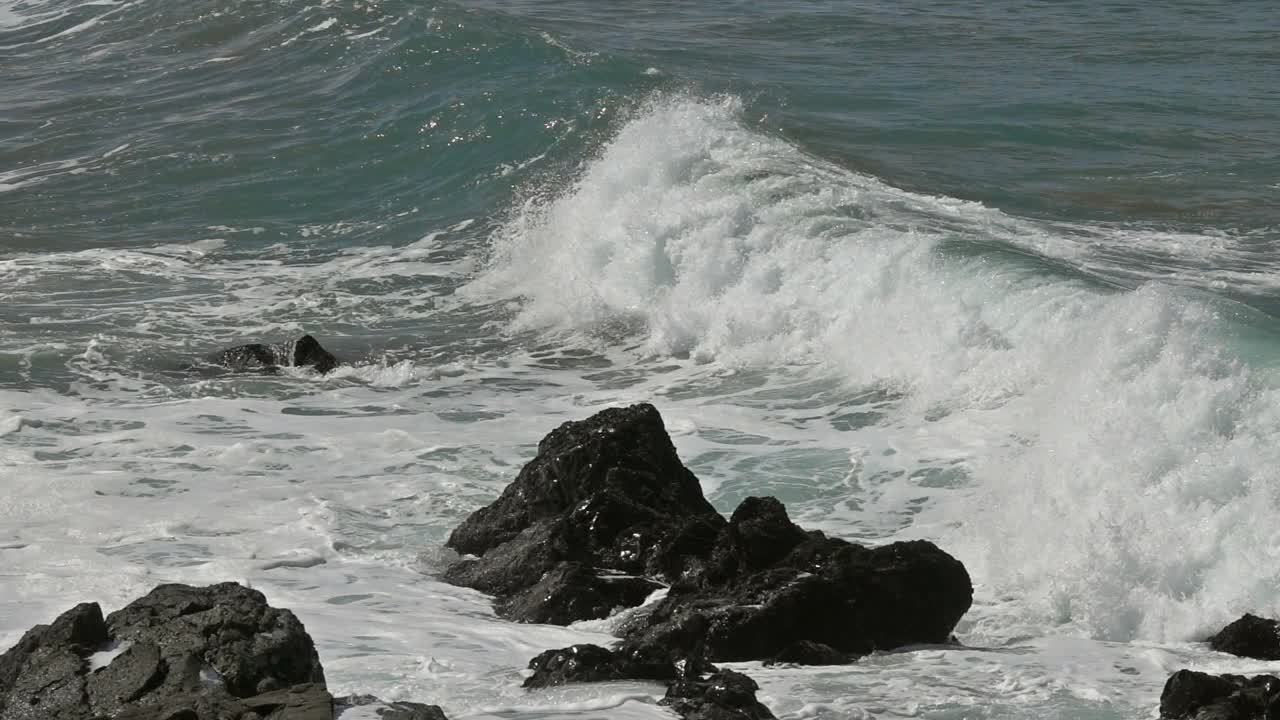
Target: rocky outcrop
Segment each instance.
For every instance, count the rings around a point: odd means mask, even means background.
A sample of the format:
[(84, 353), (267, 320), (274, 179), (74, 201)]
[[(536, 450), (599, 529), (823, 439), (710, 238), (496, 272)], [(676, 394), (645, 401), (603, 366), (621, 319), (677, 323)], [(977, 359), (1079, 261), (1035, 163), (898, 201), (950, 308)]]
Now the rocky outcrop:
[(1280, 622), (1247, 614), (1233, 622), (1208, 639), (1209, 646), (1217, 651), (1250, 658), (1266, 660), (1280, 660)]
[[(972, 591), (967, 573), (959, 562), (930, 543), (913, 540), (869, 549), (815, 532), (805, 532), (790, 522), (781, 504), (773, 498), (747, 498), (734, 513), (704, 571), (677, 584), (646, 616), (623, 627), (623, 634), (631, 643), (658, 644), (686, 655), (701, 650), (711, 662), (793, 657), (816, 658), (803, 650), (821, 645), (847, 657), (914, 644), (945, 644), (953, 628), (970, 605)], [(687, 633), (690, 620), (700, 615), (707, 631), (698, 638)]]
[(1173, 674), (1166, 683), (1160, 699), (1160, 714), (1162, 718), (1194, 720), (1280, 720), (1280, 678), (1268, 675), (1249, 677), (1234, 675), (1213, 675), (1184, 669)]
[(322, 374), (329, 373), (341, 364), (336, 357), (322, 347), (314, 337), (308, 334), (294, 341), (272, 344), (255, 343), (234, 347), (214, 353), (205, 358), (209, 362), (238, 372), (275, 372), (281, 367), (310, 367)]
[[(656, 408), (646, 404), (602, 411), (584, 421), (563, 423), (540, 443), (538, 453), (494, 503), (475, 512), (450, 535), (448, 545), (471, 556), (446, 569), (445, 580), (498, 595), (497, 612), (516, 620), (561, 623), (606, 616), (613, 609), (638, 605), (653, 587), (669, 583), (671, 591), (649, 612), (621, 631), (632, 647), (661, 644), (675, 660), (703, 661), (790, 658), (794, 661), (843, 658), (919, 643), (944, 643), (971, 602), (972, 588), (963, 565), (930, 543), (918, 540), (868, 548), (797, 527), (775, 498), (747, 498), (726, 522), (705, 500), (696, 477), (680, 462)], [(705, 631), (690, 632), (692, 622)]]
[(628, 679), (639, 679), (661, 681), (675, 681), (678, 676), (676, 668), (665, 656), (649, 658), (612, 651), (593, 644), (579, 644), (567, 648), (545, 651), (531, 660), (528, 667), (535, 672), (522, 683), (525, 688), (535, 688), (559, 685), (571, 682), (589, 682)]
[(776, 717), (754, 696), (759, 687), (749, 676), (730, 670), (724, 669), (716, 672), (706, 679), (683, 679), (671, 684), (660, 704), (668, 706), (686, 720), (772, 720)]
[(627, 678), (669, 681), (669, 704), (687, 718), (772, 718), (754, 699), (754, 682), (738, 674), (717, 671), (712, 662), (752, 660), (814, 664), (847, 662), (860, 655), (915, 644), (943, 644), (971, 603), (972, 587), (964, 565), (931, 543), (919, 540), (869, 548), (798, 527), (775, 498), (747, 498), (726, 521), (703, 497), (698, 480), (680, 461), (655, 407), (643, 404), (605, 410), (583, 421), (564, 423), (541, 441), (538, 452), (494, 503), (476, 511), (451, 534), (447, 545), (469, 555), (445, 570), (443, 579), (496, 595), (496, 612), (519, 621), (561, 623), (604, 617), (619, 608), (636, 607), (657, 587), (668, 586), (667, 595), (619, 627), (619, 647), (578, 646), (545, 652), (532, 660), (526, 687)]
[[(96, 603), (79, 604), (48, 625), (36, 626), (0, 658), (0, 720), (252, 720), (333, 720), (335, 710), (313, 642), (291, 611), (269, 607), (261, 593), (232, 582), (206, 587), (163, 585), (106, 618)], [(442, 715), (401, 715), (406, 718), (439, 719)]]

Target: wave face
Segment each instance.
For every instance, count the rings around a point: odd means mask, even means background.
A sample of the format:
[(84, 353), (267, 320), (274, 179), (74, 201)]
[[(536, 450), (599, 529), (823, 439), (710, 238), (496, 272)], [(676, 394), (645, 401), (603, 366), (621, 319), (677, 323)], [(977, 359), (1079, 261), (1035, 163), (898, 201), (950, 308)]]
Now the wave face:
[[(1087, 251), (1069, 228), (1017, 219), (975, 203), (903, 192), (874, 178), (840, 169), (743, 126), (737, 102), (664, 97), (639, 111), (563, 193), (525, 205), (500, 231), (491, 265), (466, 290), (518, 301), (511, 328), (574, 335), (584, 344), (628, 341), (641, 357), (678, 358), (748, 373), (788, 369), (816, 379), (830, 406), (803, 409), (822, 418), (832, 451), (846, 448), (853, 457), (845, 482), (887, 503), (844, 518), (852, 528), (882, 523), (886, 509), (898, 515), (931, 506), (891, 530), (915, 535), (941, 532), (962, 546), (992, 593), (1027, 598), (1043, 622), (1073, 622), (1100, 640), (1188, 640), (1239, 607), (1276, 607), (1268, 589), (1278, 576), (1241, 569), (1266, 566), (1273, 538), (1263, 519), (1275, 509), (1278, 415), (1274, 365), (1242, 361), (1238, 346), (1253, 335), (1236, 316), (1249, 314), (1205, 293), (1152, 282), (1120, 290), (1078, 261)], [(848, 402), (874, 410), (875, 421), (850, 429)]]
[[(1274, 516), (1280, 508), (1280, 259), (1275, 206), (1280, 87), (1256, 69), (1275, 64), (1270, 4), (1051, 7), (1011, 2), (961, 9), (929, 0), (874, 8), (801, 2), (758, 8), (506, 0), (455, 3), (199, 0), (0, 0), (0, 489), (0, 646), (82, 599), (117, 608), (159, 582), (246, 581), (297, 612), (315, 636), (334, 689), (441, 703), (452, 717), (527, 719), (666, 717), (646, 683), (585, 686), (537, 696), (518, 689), (523, 665), (538, 651), (575, 642), (606, 642), (610, 622), (516, 629), (494, 618), (484, 597), (436, 582), (448, 530), (502, 489), (550, 428), (607, 406), (652, 400), (662, 411), (679, 450), (722, 512), (751, 495), (776, 494), (800, 523), (864, 543), (928, 537), (963, 560), (977, 583), (977, 603), (958, 631), (967, 648), (884, 654), (838, 669), (749, 667), (779, 718), (1146, 716), (1170, 671), (1179, 667), (1253, 673), (1260, 667), (1210, 654), (1197, 640), (1243, 611), (1280, 616)], [(191, 360), (223, 346), (287, 340), (309, 331), (349, 364), (323, 379), (300, 371), (265, 377), (189, 370)]]

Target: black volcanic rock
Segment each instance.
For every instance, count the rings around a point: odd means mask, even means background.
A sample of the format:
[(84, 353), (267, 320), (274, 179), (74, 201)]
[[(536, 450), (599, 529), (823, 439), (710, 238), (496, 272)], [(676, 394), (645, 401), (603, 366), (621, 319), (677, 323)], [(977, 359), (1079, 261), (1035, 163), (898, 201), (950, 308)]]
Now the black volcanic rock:
[[(621, 598), (628, 604), (637, 604), (655, 582), (622, 584), (606, 578), (610, 573), (646, 577), (657, 582), (677, 579), (711, 551), (715, 537), (726, 522), (703, 497), (697, 478), (681, 464), (657, 411), (650, 404), (605, 410), (584, 421), (564, 423), (540, 442), (538, 454), (493, 503), (478, 510), (452, 532), (447, 546), (478, 557), (466, 558), (445, 570), (446, 581), (499, 595), (498, 612), (511, 619), (561, 623), (599, 617)], [(567, 600), (579, 587), (598, 597), (576, 603)], [(556, 597), (553, 608), (538, 608), (532, 597)], [(582, 569), (607, 575), (603, 584), (588, 579)], [(539, 585), (536, 596), (519, 597)], [(558, 578), (568, 584), (562, 588), (551, 584)]]
[[(0, 720), (315, 720), (334, 720), (334, 707), (313, 642), (291, 611), (269, 607), (261, 593), (232, 582), (206, 587), (163, 585), (104, 619), (97, 603), (80, 604), (46, 626), (37, 626), (0, 657)], [(443, 715), (387, 715), (383, 717), (437, 720)], [(114, 654), (97, 663), (94, 654), (109, 650)]]
[[(869, 549), (815, 532), (805, 533), (791, 523), (777, 500), (748, 498), (733, 517), (704, 573), (676, 586), (644, 616), (623, 626), (622, 633), (630, 644), (657, 644), (689, 654), (702, 651), (709, 661), (734, 661), (772, 658), (801, 642), (819, 643), (847, 657), (914, 644), (947, 643), (953, 628), (971, 604), (972, 588), (962, 563), (925, 541), (901, 542)], [(691, 637), (683, 630), (692, 616), (702, 616), (708, 629), (703, 637)], [(775, 538), (769, 546), (773, 565), (762, 567), (758, 538)]]
[(1280, 660), (1280, 623), (1275, 620), (1260, 618), (1249, 613), (1225, 627), (1218, 633), (1208, 639), (1209, 646), (1217, 651), (1250, 658), (1266, 660)]
[(667, 680), (671, 689), (666, 702), (687, 718), (772, 718), (754, 698), (755, 683), (740, 674), (717, 670), (711, 662), (753, 660), (817, 664), (845, 663), (863, 654), (915, 644), (944, 644), (972, 601), (972, 585), (961, 562), (924, 540), (868, 548), (796, 526), (775, 497), (746, 498), (727, 521), (704, 500), (698, 480), (680, 462), (656, 408), (643, 404), (605, 410), (583, 421), (565, 423), (544, 438), (535, 457), (493, 503), (476, 511), (451, 534), (447, 545), (469, 555), (445, 570), (444, 580), (497, 595), (495, 611), (509, 619), (560, 624), (605, 616), (616, 608), (637, 606), (656, 586), (670, 585), (665, 597), (626, 620), (617, 631), (623, 641), (614, 650), (584, 645), (544, 652), (531, 661), (527, 687), (625, 678)]
[(199, 686), (202, 673), (214, 672), (231, 695), (245, 697), (297, 684), (313, 683), (324, 687), (324, 675), (313, 642), (294, 613), (269, 606), (261, 593), (232, 582), (210, 586), (162, 585), (106, 618), (113, 639), (157, 645), (168, 668), (164, 683), (171, 687)]
[(1161, 695), (1160, 717), (1174, 720), (1280, 720), (1280, 678), (1268, 675), (1249, 677), (1228, 674), (1217, 676), (1184, 669), (1175, 673), (1168, 679)]
[(801, 640), (793, 643), (785, 648), (764, 663), (768, 665), (785, 664), (804, 665), (838, 665), (850, 662), (851, 656), (822, 643), (806, 640)]
[(566, 562), (545, 573), (534, 585), (499, 602), (498, 611), (500, 615), (517, 621), (565, 625), (578, 619), (592, 619), (608, 617), (615, 609), (637, 606), (662, 585), (641, 577), (603, 575), (579, 563)]
[(682, 679), (670, 685), (666, 694), (660, 704), (669, 706), (685, 720), (771, 720), (776, 717), (754, 696), (759, 686), (746, 675), (724, 668), (705, 679)]
[(537, 688), (564, 684), (570, 682), (590, 682), (625, 679), (638, 679), (664, 681), (674, 681), (677, 677), (676, 667), (664, 658), (646, 658), (613, 651), (591, 644), (580, 644), (561, 649), (544, 651), (529, 662), (529, 668), (535, 672), (523, 682), (525, 688)]
[(336, 357), (322, 347), (314, 337), (308, 334), (294, 341), (274, 344), (253, 343), (222, 350), (207, 356), (206, 361), (237, 371), (275, 372), (280, 367), (310, 367), (322, 374), (330, 372), (341, 364)]
[[(637, 605), (658, 582), (675, 584), (651, 614), (628, 624), (623, 635), (639, 644), (662, 641), (673, 658), (693, 661), (766, 659), (801, 641), (824, 644), (841, 653), (860, 654), (918, 643), (944, 643), (971, 602), (972, 590), (964, 565), (926, 541), (867, 548), (804, 530), (790, 521), (783, 505), (774, 498), (747, 498), (726, 522), (703, 498), (698, 480), (681, 464), (656, 408), (645, 404), (604, 410), (583, 421), (564, 423), (541, 441), (537, 455), (493, 503), (476, 511), (451, 534), (447, 545), (470, 555), (445, 570), (444, 580), (498, 595), (496, 611), (509, 619), (560, 624), (603, 616), (616, 607)], [(672, 646), (670, 635), (686, 634), (689, 615), (705, 616), (707, 633)], [(611, 572), (647, 578), (647, 583), (609, 581)]]

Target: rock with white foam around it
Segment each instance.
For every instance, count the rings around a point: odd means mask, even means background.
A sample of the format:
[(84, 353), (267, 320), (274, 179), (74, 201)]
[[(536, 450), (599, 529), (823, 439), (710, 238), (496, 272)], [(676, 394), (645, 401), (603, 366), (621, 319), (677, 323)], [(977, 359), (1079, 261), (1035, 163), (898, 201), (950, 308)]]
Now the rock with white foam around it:
[[(314, 644), (299, 620), (290, 611), (269, 606), (260, 592), (230, 582), (207, 587), (163, 585), (104, 619), (97, 603), (78, 604), (51, 623), (33, 628), (12, 648), (0, 656), (0, 720), (313, 720), (335, 720), (335, 700), (329, 693)], [(439, 720), (444, 715), (386, 715), (397, 710), (392, 704), (380, 709), (385, 717)]]
[(1218, 633), (1208, 639), (1210, 647), (1215, 650), (1243, 657), (1265, 660), (1280, 660), (1280, 622), (1247, 614), (1225, 627)]
[[(537, 454), (493, 503), (476, 511), (451, 534), (447, 545), (470, 556), (445, 569), (444, 580), (497, 595), (497, 613), (512, 620), (561, 624), (606, 616), (616, 609), (637, 606), (654, 586), (669, 585), (667, 596), (620, 626), (621, 643), (614, 650), (584, 645), (547, 651), (532, 660), (528, 687), (608, 679), (660, 679), (672, 683), (671, 707), (688, 718), (771, 718), (754, 700), (754, 682), (735, 673), (718, 675), (712, 662), (774, 659), (780, 662), (839, 663), (876, 651), (916, 644), (944, 645), (973, 600), (970, 578), (960, 562), (927, 541), (899, 542), (871, 549), (796, 526), (776, 498), (747, 498), (726, 521), (703, 497), (698, 479), (682, 464), (654, 406), (642, 404), (605, 410), (585, 420), (565, 423), (541, 440)], [(609, 585), (616, 577), (627, 577), (627, 584)]]
[(1267, 675), (1248, 677), (1237, 675), (1213, 675), (1184, 669), (1175, 673), (1168, 679), (1161, 695), (1160, 717), (1170, 720), (1280, 720), (1280, 678)]
[(208, 362), (239, 372), (276, 372), (281, 367), (310, 367), (323, 375), (335, 369), (342, 363), (321, 345), (315, 338), (308, 334), (294, 341), (272, 344), (251, 343), (219, 351), (206, 357)]
[[(446, 569), (445, 580), (498, 595), (498, 614), (517, 620), (563, 624), (606, 616), (613, 609), (638, 605), (652, 588), (669, 583), (671, 592), (652, 611), (623, 629), (629, 642), (660, 644), (672, 650), (674, 660), (704, 651), (709, 661), (767, 659), (781, 654), (809, 660), (820, 655), (792, 650), (800, 643), (825, 646), (824, 659), (847, 657), (914, 644), (944, 644), (972, 601), (972, 587), (964, 565), (926, 540), (868, 548), (796, 526), (776, 498), (747, 498), (727, 521), (706, 502), (697, 478), (682, 464), (654, 406), (642, 404), (605, 410), (585, 420), (565, 423), (542, 440), (537, 453), (495, 502), (476, 511), (451, 534), (447, 545), (471, 556)], [(704, 617), (705, 633), (689, 635), (689, 617)], [(624, 572), (627, 583), (613, 583), (609, 577)]]

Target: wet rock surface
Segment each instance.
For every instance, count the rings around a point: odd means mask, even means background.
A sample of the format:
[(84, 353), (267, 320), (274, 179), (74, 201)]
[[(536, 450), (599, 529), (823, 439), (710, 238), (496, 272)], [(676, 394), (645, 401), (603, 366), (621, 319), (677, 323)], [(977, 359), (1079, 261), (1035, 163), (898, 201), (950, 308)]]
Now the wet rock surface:
[(662, 681), (674, 681), (677, 677), (676, 667), (664, 657), (649, 658), (613, 651), (593, 644), (581, 644), (562, 649), (545, 651), (531, 660), (528, 667), (535, 672), (522, 683), (525, 688), (535, 688), (559, 685), (571, 682), (590, 682), (629, 679), (640, 679)]
[(671, 684), (660, 704), (668, 706), (686, 720), (770, 720), (776, 717), (754, 696), (759, 687), (749, 676), (725, 668), (704, 679), (684, 679)]
[(1247, 614), (1225, 627), (1218, 633), (1208, 639), (1210, 647), (1217, 651), (1250, 658), (1266, 660), (1280, 660), (1280, 622)]
[(1280, 720), (1280, 678), (1268, 675), (1249, 677), (1237, 675), (1214, 675), (1188, 670), (1180, 670), (1172, 675), (1166, 683), (1160, 699), (1160, 717), (1171, 719), (1202, 720)]
[(561, 624), (602, 617), (640, 604), (655, 587), (668, 586), (666, 597), (627, 620), (618, 630), (621, 642), (615, 650), (586, 645), (547, 651), (532, 660), (526, 687), (626, 678), (669, 681), (668, 704), (687, 718), (764, 718), (773, 716), (755, 701), (754, 682), (740, 674), (716, 670), (712, 662), (756, 660), (810, 664), (839, 664), (872, 652), (916, 644), (944, 644), (972, 601), (972, 586), (964, 565), (931, 543), (919, 540), (869, 548), (795, 526), (780, 501), (770, 497), (747, 497), (726, 521), (703, 497), (698, 479), (682, 464), (655, 407), (643, 404), (605, 410), (583, 421), (565, 423), (544, 438), (535, 457), (493, 503), (476, 511), (451, 534), (447, 545), (468, 556), (446, 569), (444, 580), (496, 595), (495, 610), (506, 619)]
[[(445, 580), (497, 595), (498, 614), (516, 620), (562, 624), (606, 616), (618, 608), (638, 605), (654, 587), (670, 583), (670, 593), (649, 613), (622, 629), (623, 637), (641, 644), (662, 643), (686, 657), (697, 650), (712, 660), (768, 659), (802, 642), (826, 645), (841, 654), (856, 655), (913, 644), (944, 643), (972, 600), (971, 582), (962, 564), (927, 541), (902, 542), (870, 549), (796, 526), (775, 498), (747, 498), (726, 522), (703, 497), (697, 478), (680, 462), (657, 410), (649, 404), (605, 410), (583, 421), (565, 423), (542, 440), (538, 453), (495, 502), (476, 511), (451, 534), (448, 545), (471, 556), (447, 568)], [(702, 615), (705, 634), (688, 633), (690, 619)], [(608, 573), (626, 573), (627, 583), (608, 580)]]
[[(164, 585), (104, 618), (97, 603), (79, 604), (47, 625), (36, 626), (0, 658), (0, 720), (334, 720), (335, 710), (313, 642), (300, 621), (290, 611), (269, 606), (261, 593), (232, 582), (205, 587)], [(405, 718), (438, 720), (443, 715), (401, 715)]]
[(342, 364), (334, 355), (322, 347), (314, 337), (308, 334), (294, 341), (272, 344), (252, 343), (222, 350), (206, 356), (206, 361), (237, 372), (277, 372), (280, 367), (310, 367), (322, 374), (328, 373)]

